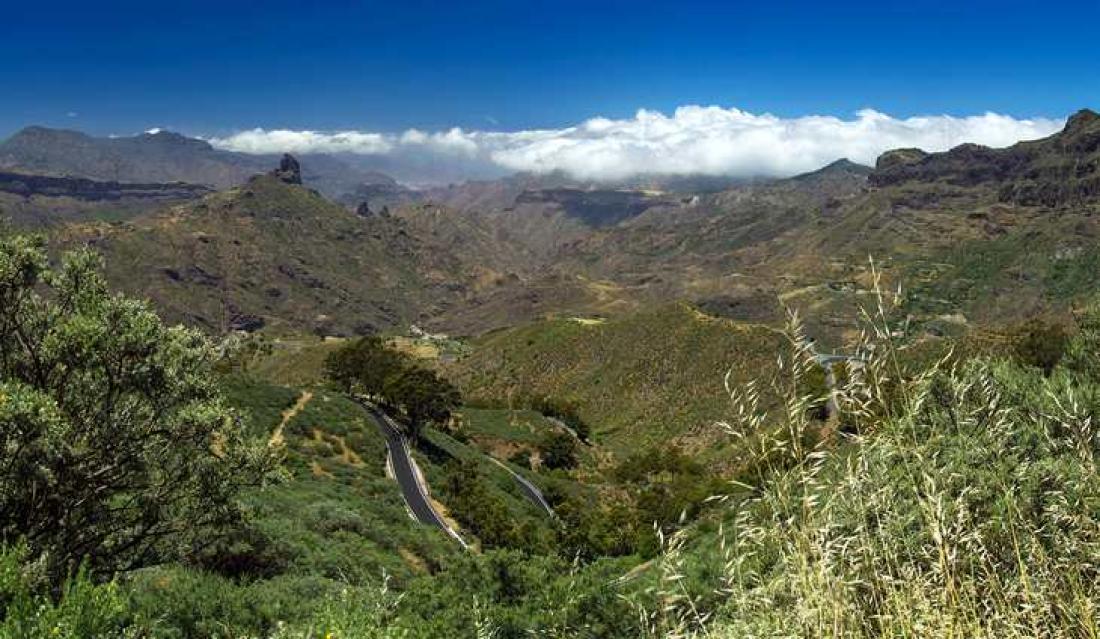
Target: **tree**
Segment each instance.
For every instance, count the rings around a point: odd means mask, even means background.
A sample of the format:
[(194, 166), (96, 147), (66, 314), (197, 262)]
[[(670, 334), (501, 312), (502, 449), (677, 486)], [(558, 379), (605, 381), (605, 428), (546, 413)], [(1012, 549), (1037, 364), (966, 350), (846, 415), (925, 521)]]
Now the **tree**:
[(438, 376), (435, 372), (419, 367), (412, 367), (390, 377), (384, 385), (383, 395), (396, 406), (404, 410), (409, 419), (410, 434), (414, 439), (418, 437), (423, 427), (429, 423), (444, 424), (450, 417), (452, 410), (459, 405), (461, 398), (459, 392), (446, 380)]
[(550, 432), (539, 441), (538, 446), (541, 455), (542, 465), (549, 469), (567, 469), (575, 467), (577, 463), (577, 442), (572, 435), (562, 432)]
[(0, 448), (0, 542), (11, 544), (22, 538), (33, 555), (43, 558), (52, 581), (57, 585), (85, 559), (94, 575), (105, 575), (169, 560), (206, 543), (240, 516), (236, 497), (242, 488), (261, 484), (276, 462), (266, 447), (246, 439), (242, 425), (223, 404), (211, 367), (216, 357), (214, 348), (199, 332), (181, 327), (166, 327), (146, 303), (109, 293), (99, 272), (100, 260), (88, 251), (69, 253), (56, 270), (49, 267), (42, 239), (16, 236), (0, 239)]
[(325, 361), (325, 375), (346, 392), (361, 392), (368, 395), (377, 396), (382, 394), (386, 379), (404, 370), (408, 365), (407, 358), (402, 354), (387, 347), (381, 338), (374, 336), (366, 336), (344, 346), (330, 354)]

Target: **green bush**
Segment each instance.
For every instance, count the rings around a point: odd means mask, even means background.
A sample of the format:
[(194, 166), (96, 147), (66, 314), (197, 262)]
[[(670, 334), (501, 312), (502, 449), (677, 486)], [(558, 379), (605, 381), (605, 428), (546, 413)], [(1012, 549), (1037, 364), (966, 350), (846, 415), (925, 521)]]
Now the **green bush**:
[(217, 354), (207, 339), (194, 329), (165, 326), (147, 303), (110, 293), (100, 272), (100, 260), (87, 250), (66, 254), (57, 268), (50, 267), (42, 240), (17, 236), (0, 241), (0, 440), (8, 459), (0, 471), (0, 542), (25, 539), (31, 554), (45, 558), (50, 579), (57, 585), (83, 562), (98, 577), (178, 558), (184, 550), (220, 533), (239, 519), (238, 497), (240, 490), (263, 483), (277, 460), (268, 448), (258, 444), (225, 405), (212, 368)]
[(531, 454), (525, 450), (518, 450), (509, 456), (508, 461), (513, 464), (522, 468), (531, 469)]
[(549, 469), (569, 469), (577, 466), (577, 443), (573, 436), (567, 433), (557, 432), (548, 432), (540, 439), (537, 446), (541, 455), (542, 465)]
[(1065, 353), (1069, 343), (1069, 335), (1065, 327), (1060, 323), (1034, 318), (1011, 333), (1015, 356), (1022, 364), (1039, 368), (1046, 375), (1050, 375)]
[(120, 635), (124, 626), (126, 608), (124, 599), (115, 583), (95, 584), (83, 569), (60, 586), (58, 598), (54, 599), (42, 591), (47, 582), (41, 562), (28, 563), (28, 551), (25, 545), (0, 548), (0, 637), (8, 638), (55, 637), (77, 639)]

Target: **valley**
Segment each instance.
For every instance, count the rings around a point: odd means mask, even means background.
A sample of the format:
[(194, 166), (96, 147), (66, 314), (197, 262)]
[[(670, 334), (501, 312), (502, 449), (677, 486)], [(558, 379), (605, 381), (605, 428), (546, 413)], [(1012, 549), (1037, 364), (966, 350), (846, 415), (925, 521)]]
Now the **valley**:
[[(159, 130), (134, 137), (96, 138), (72, 131), (26, 128), (0, 145), (0, 298), (14, 307), (36, 297), (19, 273), (58, 269), (33, 285), (53, 291), (37, 325), (24, 308), (0, 332), (19, 361), (1, 369), (56, 390), (53, 402), (68, 411), (64, 392), (82, 353), (54, 345), (85, 331), (108, 343), (111, 334), (150, 336), (144, 326), (179, 325), (206, 352), (175, 366), (190, 376), (188, 365), (209, 368), (211, 388), (189, 410), (229, 410), (200, 447), (214, 468), (236, 460), (228, 451), (251, 441), (241, 466), (270, 460), (269, 477), (241, 489), (240, 512), (209, 542), (192, 541), (176, 560), (144, 564), (117, 581), (127, 622), (140, 636), (316, 636), (313, 627), (388, 628), (419, 636), (467, 636), (491, 618), (499, 636), (669, 636), (706, 627), (727, 633), (713, 636), (763, 636), (795, 619), (813, 637), (830, 614), (799, 609), (803, 602), (866, 578), (861, 561), (835, 558), (836, 576), (797, 571), (832, 542), (859, 544), (871, 567), (895, 581), (867, 581), (870, 600), (853, 593), (834, 617), (890, 636), (896, 617), (871, 614), (927, 594), (905, 590), (940, 578), (921, 558), (931, 544), (913, 513), (928, 507), (923, 490), (957, 500), (934, 507), (986, 512), (1005, 482), (998, 469), (973, 477), (973, 440), (1016, 460), (1023, 450), (1009, 444), (1040, 440), (1026, 408), (984, 411), (1017, 400), (1019, 408), (1063, 392), (1059, 383), (1091, 386), (1100, 210), (1100, 115), (1084, 110), (1069, 118), (1062, 132), (999, 149), (966, 145), (935, 154), (904, 148), (881, 155), (873, 168), (842, 159), (790, 178), (642, 175), (596, 182), (560, 171), (416, 188), (330, 154), (279, 157), (218, 150), (205, 141)], [(1053, 477), (1071, 477), (1091, 505), (1094, 477), (1065, 460), (1095, 445), (1091, 434), (1078, 435), (1076, 453), (1060, 443), (1042, 451), (1051, 472), (1023, 468), (1025, 491), (1041, 502)], [(1054, 572), (1059, 562), (1034, 548), (1049, 542), (1036, 527), (1051, 511), (1016, 514), (1017, 532), (1044, 540), (1017, 552)], [(149, 385), (170, 385), (174, 371), (152, 378), (139, 365), (128, 374), (136, 389), (120, 411), (139, 411)], [(944, 473), (908, 492), (896, 469), (935, 467)], [(1010, 574), (1004, 531), (988, 533), (997, 574)], [(118, 344), (119, 363), (157, 352), (155, 343)], [(912, 559), (892, 553), (884, 539), (892, 535), (922, 546)], [(956, 566), (976, 598), (985, 565)], [(74, 291), (101, 269), (87, 308)], [(39, 373), (41, 357), (60, 357), (55, 373)], [(1055, 399), (1043, 419), (1077, 409)], [(148, 310), (137, 320), (104, 300)], [(905, 439), (928, 423), (953, 427)], [(83, 307), (71, 325), (51, 318)], [(94, 390), (113, 397), (114, 377)], [(89, 270), (64, 271), (74, 259)]]

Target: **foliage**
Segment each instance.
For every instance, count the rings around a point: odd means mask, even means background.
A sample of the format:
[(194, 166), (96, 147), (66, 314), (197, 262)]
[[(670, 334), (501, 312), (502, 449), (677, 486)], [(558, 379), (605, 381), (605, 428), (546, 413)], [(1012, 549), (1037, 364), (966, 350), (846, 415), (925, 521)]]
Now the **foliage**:
[(1065, 350), (1065, 356), (1060, 362), (1065, 368), (1093, 381), (1100, 380), (1100, 316), (1100, 298), (1085, 306), (1081, 311), (1076, 319), (1076, 333), (1069, 341)]
[(43, 567), (40, 563), (28, 563), (28, 551), (25, 544), (0, 548), (0, 638), (43, 637), (78, 638), (117, 636), (123, 628), (126, 609), (125, 601), (115, 583), (95, 584), (84, 570), (80, 570), (61, 585), (57, 600), (41, 593), (41, 585), (35, 577), (44, 579), (46, 575), (34, 574)]
[(409, 433), (414, 439), (419, 437), (421, 430), (428, 424), (446, 424), (452, 412), (459, 404), (461, 398), (457, 389), (433, 371), (416, 366), (406, 368), (402, 371), (387, 378), (383, 387), (382, 394), (388, 403), (403, 410), (409, 419)]
[(1041, 369), (1048, 377), (1064, 355), (1069, 340), (1069, 336), (1064, 326), (1060, 323), (1048, 321), (1038, 318), (1033, 318), (1021, 326), (1015, 333), (1013, 341), (1015, 355), (1021, 363)]
[(446, 495), (448, 506), (455, 513), (460, 513), (463, 524), (476, 535), (485, 547), (507, 547), (546, 551), (550, 545), (546, 536), (540, 534), (546, 529), (526, 517), (513, 517), (510, 508), (498, 492), (493, 491), (474, 462), (454, 460), (445, 467), (444, 481), (438, 488)]
[[(612, 318), (603, 323), (588, 325), (565, 319), (542, 321), (486, 334), (473, 342), (475, 351), (448, 369), (467, 401), (475, 405), (503, 408), (542, 408), (543, 399), (557, 408), (572, 412), (591, 428), (590, 438), (615, 455), (627, 455), (723, 418), (729, 405), (716, 372), (733, 368), (732, 380), (746, 382), (767, 369), (782, 338), (767, 328), (705, 316), (686, 304), (668, 304)], [(722, 450), (715, 446), (701, 453), (725, 464), (738, 455), (737, 450)]]
[(324, 363), (324, 371), (327, 378), (335, 383), (346, 392), (356, 392), (371, 396), (379, 396), (383, 393), (386, 380), (401, 373), (411, 364), (406, 356), (388, 347), (380, 337), (371, 335), (357, 339), (328, 354)]
[(414, 438), (418, 437), (422, 428), (430, 423), (444, 425), (461, 400), (457, 390), (448, 382), (433, 371), (414, 364), (408, 357), (390, 348), (378, 336), (367, 336), (359, 339), (329, 354), (325, 361), (325, 376), (346, 392), (356, 392), (379, 398), (383, 402), (403, 411), (409, 419), (409, 434)]
[(218, 366), (219, 370), (247, 373), (259, 362), (271, 356), (274, 351), (274, 344), (268, 336), (262, 333), (247, 333), (240, 331), (236, 331), (223, 338), (218, 345), (219, 359)]
[(572, 434), (559, 432), (547, 432), (538, 443), (538, 449), (541, 455), (542, 465), (549, 469), (569, 469), (577, 466), (577, 451), (578, 445)]
[(612, 475), (630, 495), (634, 511), (629, 521), (623, 523), (633, 528), (634, 552), (652, 557), (659, 549), (659, 536), (673, 533), (680, 525), (697, 517), (708, 498), (723, 490), (722, 482), (708, 472), (707, 468), (674, 446), (652, 448), (632, 455), (615, 468)]
[(300, 394), (293, 389), (264, 382), (248, 374), (225, 374), (220, 377), (220, 387), (228, 404), (233, 408), (251, 436), (265, 439), (269, 437), (275, 424), (280, 423), (282, 412), (293, 406)]
[(259, 484), (271, 469), (275, 458), (247, 437), (243, 427), (223, 403), (211, 368), (215, 357), (211, 345), (196, 331), (164, 325), (145, 303), (109, 294), (98, 271), (99, 261), (89, 252), (68, 253), (57, 270), (49, 267), (41, 240), (17, 236), (0, 241), (0, 444), (8, 454), (0, 474), (0, 537), (6, 544), (24, 538), (32, 555), (45, 558), (50, 579), (57, 584), (86, 558), (91, 575), (103, 575), (170, 560), (207, 541), (240, 517), (237, 499), (240, 489)]
[(525, 450), (518, 450), (509, 457), (508, 461), (513, 464), (522, 468), (531, 469), (531, 456), (529, 452)]
[(530, 408), (552, 418), (559, 420), (567, 427), (573, 430), (582, 441), (588, 441), (591, 431), (589, 424), (581, 417), (579, 407), (576, 401), (556, 400), (547, 396), (529, 401)]
[[(796, 437), (772, 443), (779, 454), (770, 474), (753, 491), (730, 497), (725, 527), (692, 542), (686, 532), (670, 538), (657, 568), (664, 583), (659, 597), (673, 603), (648, 615), (650, 633), (687, 636), (964, 637), (1075, 637), (1096, 635), (1095, 602), (1100, 599), (1093, 559), (1100, 551), (1100, 473), (1100, 437), (1094, 424), (1100, 405), (1100, 385), (1070, 368), (1056, 367), (1050, 376), (1010, 361), (981, 358), (952, 363), (948, 358), (912, 375), (897, 365), (904, 355), (878, 312), (873, 320), (874, 349), (864, 349), (870, 361), (853, 373), (840, 398), (847, 418), (860, 423), (860, 435), (835, 446), (823, 441), (799, 451)], [(776, 417), (752, 410), (749, 392), (735, 392), (735, 412), (743, 425), (759, 426)], [(787, 410), (778, 417), (792, 433), (813, 427), (802, 410)], [(802, 373), (797, 350), (784, 363), (796, 377)], [(808, 399), (793, 393), (785, 401), (794, 408)], [(1095, 340), (1086, 330), (1074, 340)]]

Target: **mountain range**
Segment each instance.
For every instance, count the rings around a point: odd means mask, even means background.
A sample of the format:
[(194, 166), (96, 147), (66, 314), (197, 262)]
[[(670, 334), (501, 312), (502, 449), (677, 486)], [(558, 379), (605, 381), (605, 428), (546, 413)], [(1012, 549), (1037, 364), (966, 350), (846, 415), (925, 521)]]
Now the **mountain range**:
[[(110, 277), (124, 289), (150, 297), (169, 315), (215, 330), (264, 325), (346, 334), (413, 322), (461, 333), (475, 333), (551, 314), (609, 315), (672, 300), (686, 300), (712, 312), (747, 321), (776, 322), (784, 305), (803, 308), (817, 332), (844, 337), (854, 330), (854, 317), (872, 282), (868, 256), (891, 285), (903, 283), (915, 325), (942, 332), (945, 324), (1009, 322), (1026, 314), (1070, 312), (1075, 302), (1093, 291), (1089, 268), (1100, 261), (1095, 214), (1100, 205), (1100, 116), (1088, 110), (1078, 113), (1054, 136), (997, 150), (968, 144), (940, 154), (908, 149), (886, 152), (871, 169), (842, 159), (817, 171), (787, 179), (743, 181), (645, 176), (618, 185), (583, 182), (562, 174), (530, 174), (415, 191), (380, 173), (358, 169), (333, 156), (302, 156), (301, 185), (265, 173), (278, 159), (219, 151), (205, 142), (166, 132), (111, 139), (31, 126), (0, 145), (0, 206), (19, 223), (33, 203), (75, 202), (50, 228), (63, 245), (89, 244), (106, 254)], [(124, 216), (81, 215), (81, 206), (127, 199), (145, 203)]]
[[(150, 183), (161, 182), (185, 182), (220, 189), (234, 187), (277, 163), (278, 155), (253, 155), (217, 149), (204, 140), (187, 137), (175, 132), (155, 130), (134, 136), (95, 137), (76, 131), (31, 126), (21, 130), (0, 144), (0, 169), (18, 172), (57, 176), (77, 177), (103, 181)], [(303, 157), (305, 183), (334, 198), (351, 191), (363, 183), (371, 183), (377, 176), (329, 154), (310, 154)]]

